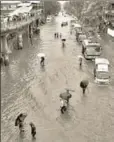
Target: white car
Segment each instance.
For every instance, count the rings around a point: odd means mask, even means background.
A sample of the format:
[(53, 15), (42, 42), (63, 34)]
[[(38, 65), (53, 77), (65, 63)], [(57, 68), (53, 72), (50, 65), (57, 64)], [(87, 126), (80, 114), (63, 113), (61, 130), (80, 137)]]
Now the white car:
[(107, 59), (103, 58), (96, 58), (95, 61), (94, 74), (95, 82), (98, 83), (109, 84), (110, 80), (109, 62)]

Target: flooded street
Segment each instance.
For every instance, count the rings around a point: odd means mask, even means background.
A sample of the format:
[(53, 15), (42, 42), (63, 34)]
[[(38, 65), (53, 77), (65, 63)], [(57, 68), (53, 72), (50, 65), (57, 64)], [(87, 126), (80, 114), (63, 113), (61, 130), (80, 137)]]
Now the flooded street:
[[(41, 142), (75, 142), (73, 141), (82, 142), (114, 142), (114, 57), (114, 52), (113, 44), (110, 48), (109, 54), (107, 53), (108, 49), (106, 44), (104, 47), (103, 55), (109, 59), (111, 63), (111, 84), (108, 86), (99, 86), (94, 83), (93, 70), (93, 62), (88, 61), (84, 61), (82, 70), (79, 69), (79, 64), (78, 57), (81, 53), (81, 46), (76, 41), (74, 34), (70, 35), (70, 27), (68, 26), (61, 28), (61, 23), (64, 19), (66, 20), (70, 20), (70, 17), (63, 17), (60, 15), (54, 19), (50, 22), (40, 27), (41, 28), (41, 32), (40, 36), (34, 36), (33, 41), (33, 45), (28, 45), (27, 42), (26, 35), (25, 37), (23, 50), (16, 50), (12, 53), (9, 67), (2, 67), (1, 72), (1, 107), (2, 105), (1, 112), (2, 116), (1, 121), (1, 136), (2, 142), (34, 142), (32, 141)], [(60, 101), (59, 94), (65, 91), (65, 88), (69, 88), (75, 90), (72, 94), (73, 96), (70, 101), (70, 106), (68, 112), (61, 116), (60, 109)], [(14, 123), (17, 116), (20, 112), (26, 112), (28, 115), (25, 121), (25, 133), (22, 137), (19, 132), (18, 127), (15, 127)], [(80, 88), (80, 81), (86, 78), (89, 80), (89, 89), (84, 97), (82, 94), (82, 90)], [(61, 47), (62, 43), (60, 38), (56, 39), (54, 37), (54, 32), (58, 32), (64, 34), (67, 39), (66, 42), (66, 46), (64, 49)], [(29, 124), (31, 121), (35, 123), (37, 132), (36, 140), (32, 140), (30, 130)], [(45, 67), (43, 70), (40, 66), (38, 55), (39, 52), (46, 53), (46, 58)]]

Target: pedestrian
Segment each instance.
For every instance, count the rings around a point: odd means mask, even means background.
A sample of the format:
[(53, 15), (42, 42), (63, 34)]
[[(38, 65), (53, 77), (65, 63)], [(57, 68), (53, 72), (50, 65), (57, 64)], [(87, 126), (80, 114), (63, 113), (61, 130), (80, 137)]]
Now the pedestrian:
[(80, 83), (80, 86), (82, 89), (84, 95), (87, 88), (89, 83), (88, 80), (82, 80)]
[(79, 55), (79, 65), (81, 69), (82, 67), (83, 56)]
[(56, 39), (57, 34), (55, 32), (54, 36)]
[(62, 34), (60, 32), (60, 38), (62, 38)]
[(19, 124), (19, 128), (20, 132), (24, 132), (24, 121), (20, 121)]
[(67, 89), (66, 88), (66, 92), (62, 93), (61, 93), (59, 97), (63, 100), (66, 100), (67, 102), (67, 104), (69, 104), (69, 100), (73, 97), (72, 96), (69, 91), (71, 90)]
[(56, 33), (58, 39), (59, 35), (57, 32), (57, 35)]
[(43, 67), (44, 65), (45, 57), (41, 57), (40, 65), (41, 64)]
[(18, 116), (15, 121), (15, 126), (19, 126), (19, 128), (20, 132), (24, 132), (24, 119), (26, 118), (27, 114), (25, 113), (26, 114), (22, 113), (19, 115)]
[(31, 134), (34, 139), (36, 134), (36, 129), (35, 125), (31, 122), (30, 124), (31, 130)]

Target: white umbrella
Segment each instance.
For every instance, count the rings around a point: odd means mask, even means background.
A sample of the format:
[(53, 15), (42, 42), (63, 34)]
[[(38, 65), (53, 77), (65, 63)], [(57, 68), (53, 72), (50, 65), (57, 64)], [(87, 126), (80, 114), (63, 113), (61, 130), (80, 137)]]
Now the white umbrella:
[(42, 58), (40, 57), (45, 57), (45, 54), (44, 53), (40, 53), (39, 52), (38, 57)]
[(81, 57), (82, 59), (85, 58), (81, 55), (78, 56), (79, 60)]

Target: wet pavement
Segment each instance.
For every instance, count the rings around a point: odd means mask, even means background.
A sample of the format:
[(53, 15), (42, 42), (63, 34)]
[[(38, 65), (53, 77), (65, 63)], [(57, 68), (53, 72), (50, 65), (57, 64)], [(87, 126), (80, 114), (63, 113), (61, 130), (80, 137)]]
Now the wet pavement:
[[(108, 43), (103, 40), (101, 41), (104, 46), (103, 51), (103, 55), (109, 59), (111, 63), (111, 84), (108, 86), (99, 86), (94, 83), (93, 72), (93, 62), (88, 61), (84, 61), (82, 70), (79, 69), (78, 57), (77, 56), (81, 54), (81, 46), (76, 42), (74, 34), (70, 35), (70, 30), (68, 26), (61, 28), (60, 25), (63, 20), (62, 16), (58, 16), (57, 18), (50, 23), (48, 23), (41, 27), (41, 36), (34, 36), (33, 45), (26, 44), (28, 40), (25, 35), (24, 44), (24, 49), (18, 51), (14, 50), (11, 57), (11, 61), (9, 67), (2, 67), (1, 74), (1, 88), (2, 96), (1, 107), (2, 105), (1, 112), (2, 116), (1, 120), (2, 124), (1, 135), (2, 142), (34, 142), (32, 141), (41, 142), (71, 142), (75, 141), (82, 142), (113, 142), (114, 138), (114, 72), (114, 49), (113, 42), (111, 42), (109, 47)], [(59, 94), (64, 91), (65, 88), (69, 88), (75, 90), (72, 94), (73, 96), (70, 102), (70, 106), (68, 112), (61, 116), (60, 109), (60, 103)], [(24, 135), (20, 135), (18, 128), (14, 127), (14, 122), (17, 115), (22, 112), (27, 112), (28, 116), (25, 120), (25, 131)], [(54, 39), (54, 32), (59, 32), (64, 33), (67, 38), (66, 44), (66, 48), (62, 49), (61, 46), (61, 39)], [(82, 94), (82, 90), (80, 88), (80, 81), (85, 78), (86, 78), (90, 81), (89, 85), (89, 89), (84, 97)], [(46, 54), (46, 59), (45, 68), (43, 69), (40, 68), (39, 60), (37, 55), (40, 51)], [(30, 130), (29, 124), (31, 121), (35, 123), (37, 132), (36, 140), (32, 140)], [(63, 17), (69, 21), (70, 17)]]

